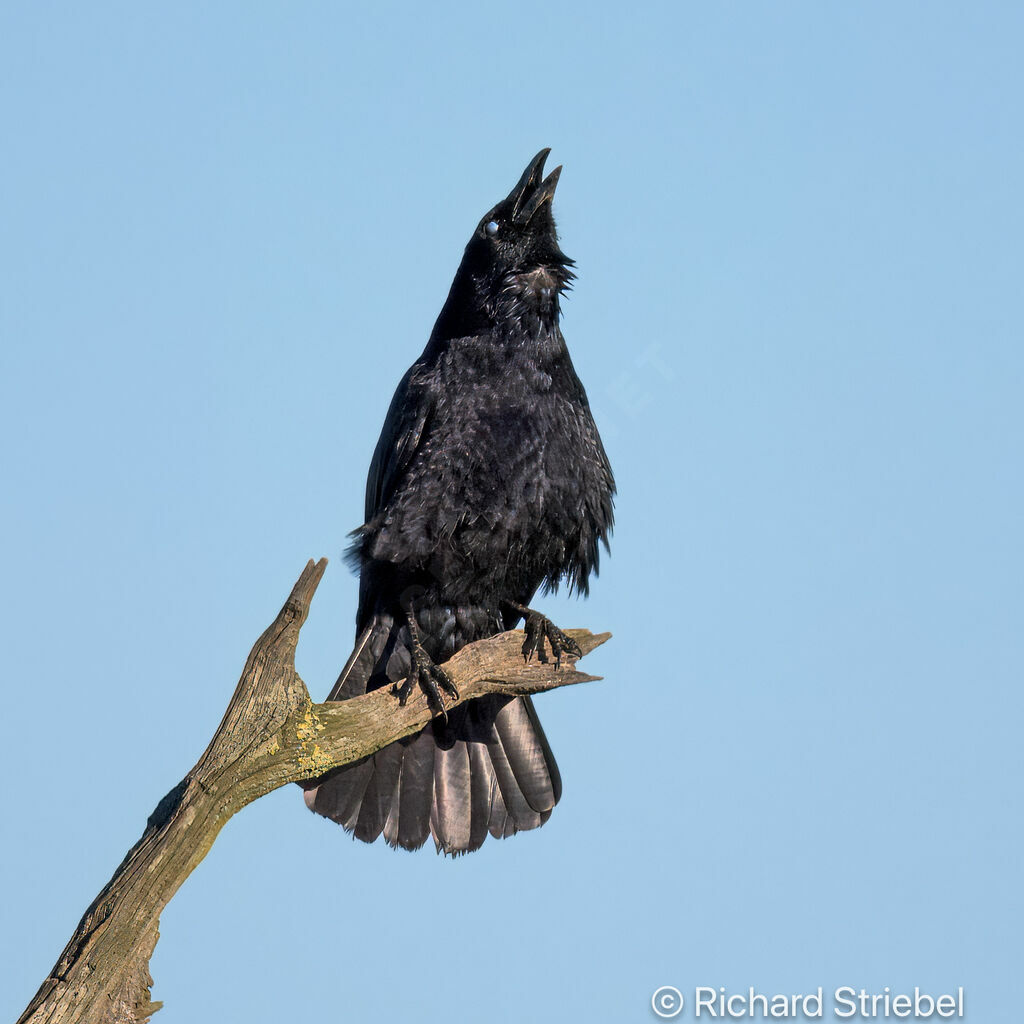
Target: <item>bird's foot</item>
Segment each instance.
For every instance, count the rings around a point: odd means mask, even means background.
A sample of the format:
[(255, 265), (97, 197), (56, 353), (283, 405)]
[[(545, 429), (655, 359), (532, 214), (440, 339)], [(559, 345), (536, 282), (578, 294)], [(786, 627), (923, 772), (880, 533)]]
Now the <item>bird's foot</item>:
[(420, 641), (420, 629), (416, 621), (416, 612), (411, 598), (406, 607), (406, 624), (409, 628), (409, 655), (412, 663), (406, 680), (399, 686), (396, 682), (391, 692), (398, 698), (398, 704), (404, 706), (418, 681), (427, 695), (427, 702), (446, 723), (448, 714), (444, 709), (444, 699), (441, 695), (441, 689), (454, 700), (459, 700), (459, 692), (449, 676), (440, 666), (434, 664), (434, 660), (426, 651)]
[(404, 706), (418, 681), (427, 695), (429, 706), (446, 722), (447, 715), (441, 691), (447, 694), (454, 700), (459, 700), (459, 692), (447, 673), (433, 661), (416, 637), (410, 644), (411, 669), (402, 685), (395, 684), (392, 691), (398, 698), (400, 705)]
[(546, 661), (545, 638), (550, 645), (556, 669), (560, 668), (562, 654), (565, 653), (575, 659), (582, 657), (582, 651), (576, 641), (560, 629), (549, 619), (540, 613), (523, 606), (512, 606), (524, 616), (526, 636), (522, 648), (524, 659), (528, 663), (536, 653), (539, 661)]

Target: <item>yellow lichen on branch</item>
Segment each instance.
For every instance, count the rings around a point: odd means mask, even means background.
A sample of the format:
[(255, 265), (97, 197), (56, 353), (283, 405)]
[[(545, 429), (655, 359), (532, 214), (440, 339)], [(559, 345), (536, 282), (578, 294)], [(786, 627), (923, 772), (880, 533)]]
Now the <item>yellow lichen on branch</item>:
[[(224, 823), (248, 803), (288, 783), (301, 782), (360, 759), (426, 726), (433, 715), (424, 694), (415, 694), (403, 705), (386, 689), (344, 702), (315, 704), (295, 670), (294, 657), (299, 634), (327, 562), (308, 562), (276, 619), (255, 644), (216, 733), (194, 768), (159, 802), (139, 840), (85, 914), (60, 958), (19, 1020), (19, 1024), (100, 1024), (142, 1024), (162, 1005), (150, 1000), (149, 961), (158, 937), (159, 914), (209, 850)], [(488, 693), (525, 695), (598, 678), (578, 672), (571, 663), (559, 670), (546, 661), (522, 662), (522, 632), (513, 631), (467, 646), (443, 666), (461, 694), (449, 707)], [(610, 637), (581, 630), (569, 630), (585, 655)]]

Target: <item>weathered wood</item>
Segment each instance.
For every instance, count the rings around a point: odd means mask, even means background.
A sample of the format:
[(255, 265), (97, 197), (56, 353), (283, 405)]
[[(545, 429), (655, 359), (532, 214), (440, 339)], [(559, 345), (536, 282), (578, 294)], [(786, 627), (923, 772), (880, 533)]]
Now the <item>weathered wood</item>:
[[(334, 767), (356, 761), (424, 727), (433, 715), (423, 694), (416, 691), (402, 707), (387, 689), (345, 702), (314, 704), (294, 667), (298, 635), (328, 561), (308, 562), (279, 615), (254, 645), (220, 725), (195, 767), (162, 799), (148, 821), (145, 832), (85, 914), (58, 961), (17, 1024), (61, 1024), (105, 1022), (142, 1024), (162, 1005), (150, 1000), (149, 961), (158, 937), (159, 914), (209, 850), (224, 823), (247, 804), (285, 784), (313, 778)], [(570, 661), (557, 672), (552, 663), (522, 662), (522, 631), (512, 631), (464, 648), (443, 666), (460, 691), (459, 703), (489, 693), (524, 695), (600, 678), (577, 672)], [(586, 655), (611, 635), (568, 630)]]

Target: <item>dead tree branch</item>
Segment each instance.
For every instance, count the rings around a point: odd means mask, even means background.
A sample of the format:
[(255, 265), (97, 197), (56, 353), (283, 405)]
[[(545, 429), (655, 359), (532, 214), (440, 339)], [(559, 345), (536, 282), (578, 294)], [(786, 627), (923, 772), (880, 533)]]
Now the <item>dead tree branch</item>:
[[(424, 727), (433, 716), (422, 693), (413, 694), (404, 707), (385, 689), (341, 703), (315, 704), (295, 669), (296, 642), (327, 562), (308, 562), (279, 615), (254, 645), (220, 725), (198, 763), (157, 806), (139, 840), (85, 914), (61, 956), (20, 1019), (18, 1024), (69, 1024), (73, 1022), (143, 1024), (162, 1004), (150, 1001), (149, 961), (158, 937), (159, 916), (178, 888), (205, 856), (225, 822), (252, 801), (288, 783), (299, 782), (360, 759)], [(523, 633), (515, 631), (467, 646), (443, 666), (460, 690), (460, 702), (489, 693), (525, 695), (598, 678), (580, 673), (570, 664), (558, 671), (549, 663), (524, 664), (520, 651)], [(573, 629), (570, 633), (586, 655), (611, 635)]]

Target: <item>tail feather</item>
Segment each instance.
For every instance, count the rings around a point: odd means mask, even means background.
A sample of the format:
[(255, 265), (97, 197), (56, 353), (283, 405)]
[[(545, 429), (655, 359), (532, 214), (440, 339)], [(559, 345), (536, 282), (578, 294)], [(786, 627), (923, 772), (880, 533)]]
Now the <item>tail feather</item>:
[(508, 764), (514, 774), (516, 786), (532, 810), (541, 813), (552, 810), (560, 795), (561, 783), (559, 774), (530, 699), (510, 701), (495, 717), (494, 732), (501, 744)]
[(471, 830), (471, 765), (468, 744), (464, 742), (457, 742), (447, 748), (435, 746), (433, 801), (431, 816), (431, 827), (436, 841), (443, 849), (460, 851), (469, 849)]
[(416, 849), (423, 845), (430, 833), (430, 813), (432, 801), (435, 745), (431, 736), (421, 733), (405, 744), (399, 780), (397, 797), (392, 804), (382, 833), (391, 847), (400, 846), (407, 849)]
[[(304, 797), (310, 810), (335, 820), (362, 841), (373, 842), (382, 834), (390, 845), (417, 850), (431, 833), (439, 850), (452, 855), (479, 849), (489, 833), (498, 839), (542, 825), (549, 817), (561, 794), (561, 781), (556, 764), (530, 698), (483, 697), (469, 702), (451, 711), (447, 723), (436, 720), (416, 736), (397, 741), (363, 761), (337, 769), (309, 783)], [(390, 617), (378, 616), (362, 631), (329, 699), (348, 699), (400, 679), (408, 672), (409, 657), (403, 631)]]
[[(354, 831), (357, 826), (364, 796), (374, 772), (374, 765), (371, 759), (353, 766), (346, 779), (346, 785), (335, 787), (334, 794), (337, 811), (330, 816), (343, 824), (350, 831)], [(323, 795), (328, 796), (329, 791)]]
[(357, 824), (354, 830), (356, 837), (365, 842), (373, 842), (381, 835), (393, 804), (397, 803), (396, 799), (404, 752), (401, 744), (395, 743), (378, 752), (373, 759), (373, 770), (363, 796)]
[(493, 801), (493, 793), (497, 788), (496, 778), (485, 746), (479, 743), (466, 743), (470, 759), (471, 792), (470, 811), (470, 834), (466, 852), (478, 849), (484, 842), (488, 834)]
[(538, 827), (541, 823), (538, 813), (531, 807), (517, 783), (514, 770), (500, 741), (496, 738), (495, 742), (490, 745), (488, 751), (504, 806), (513, 828), (531, 829)]

